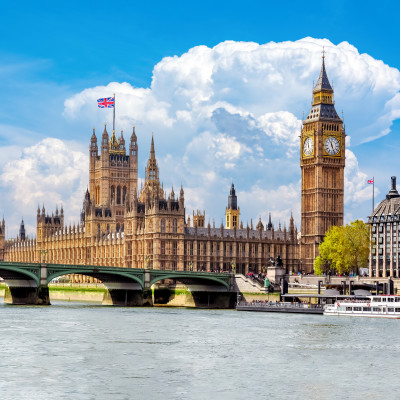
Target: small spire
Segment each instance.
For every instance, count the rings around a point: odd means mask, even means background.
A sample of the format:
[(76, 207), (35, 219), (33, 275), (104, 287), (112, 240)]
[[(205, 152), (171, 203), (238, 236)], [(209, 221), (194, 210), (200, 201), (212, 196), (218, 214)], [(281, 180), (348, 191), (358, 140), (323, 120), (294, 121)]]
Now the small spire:
[(137, 137), (135, 131), (135, 125), (133, 125), (133, 127), (131, 137), (131, 142), (134, 141), (136, 142)]
[(150, 159), (155, 159), (155, 155), (154, 142), (154, 134), (152, 133), (151, 147), (150, 154)]
[(322, 57), (322, 64), (320, 74), (317, 83), (314, 88), (313, 93), (322, 91), (322, 90), (334, 92), (329, 82), (326, 72), (324, 58), (325, 60), (325, 51), (323, 46)]
[(273, 228), (271, 217), (271, 213), (269, 213), (269, 218), (268, 222), (267, 229), (270, 230)]
[(102, 135), (103, 137), (107, 136), (108, 138), (108, 131), (107, 133), (106, 122), (104, 125), (104, 130)]

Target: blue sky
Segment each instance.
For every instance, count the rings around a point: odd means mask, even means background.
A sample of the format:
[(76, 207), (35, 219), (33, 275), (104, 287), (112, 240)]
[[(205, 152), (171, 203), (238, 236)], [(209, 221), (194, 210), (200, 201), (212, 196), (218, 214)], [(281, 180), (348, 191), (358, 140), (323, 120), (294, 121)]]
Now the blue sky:
[(134, 123), (139, 140), (139, 175), (143, 177), (152, 130), (155, 135), (161, 178), (167, 187), (183, 185), (188, 214), (198, 208), (206, 210), (206, 218), (219, 225), (223, 217), (230, 181), (236, 182), (243, 221), (266, 219), (270, 210), (276, 222), (286, 222), (292, 209), (299, 225), (299, 171), (296, 135), (303, 112), (309, 113), (312, 82), (317, 79), (320, 66), (320, 49), (325, 44), (328, 76), (334, 84), (337, 112), (343, 110), (349, 139), (346, 220), (365, 217), (371, 210), (370, 188), (365, 185), (365, 178), (375, 176), (378, 202), (388, 190), (391, 175), (397, 175), (399, 142), (398, 103), (400, 55), (397, 50), (399, 6), (395, 2), (345, 1), (310, 3), (225, 2), (205, 1), (194, 4), (181, 1), (159, 2), (70, 2), (66, 3), (18, 1), (2, 7), (0, 54), (0, 86), (7, 99), (0, 111), (0, 211), (6, 218), (9, 236), (15, 236), (20, 217), (24, 217), (30, 234), (34, 232), (36, 206), (43, 203), (50, 212), (62, 203), (70, 221), (77, 221), (82, 197), (87, 184), (87, 149), (92, 127), (101, 134), (104, 121), (111, 122), (111, 114), (95, 108), (94, 98), (117, 93), (117, 130), (124, 129), (126, 139)]

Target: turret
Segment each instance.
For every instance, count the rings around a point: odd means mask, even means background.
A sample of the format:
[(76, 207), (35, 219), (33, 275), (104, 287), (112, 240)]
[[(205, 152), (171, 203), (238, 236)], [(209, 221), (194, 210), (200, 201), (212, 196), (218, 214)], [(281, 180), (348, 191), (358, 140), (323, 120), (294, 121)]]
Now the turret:
[(293, 241), (294, 239), (295, 241), (295, 232), (294, 221), (292, 213), (291, 214), (289, 228), (289, 240)]
[(138, 157), (137, 156), (138, 147), (137, 142), (137, 137), (135, 131), (135, 126), (133, 126), (133, 129), (132, 134), (130, 140), (130, 148), (129, 152), (130, 156)]
[(119, 140), (119, 145), (120, 151), (124, 153), (124, 154), (126, 153), (125, 144), (125, 140), (123, 136), (123, 130), (121, 130), (121, 132)]
[(109, 149), (109, 136), (106, 127), (106, 123), (104, 129), (102, 136), (101, 149), (101, 153), (107, 153), (108, 155)]
[(228, 197), (228, 205), (226, 208), (226, 228), (229, 229), (238, 228), (239, 224), (239, 220), (240, 210), (237, 205), (237, 198), (235, 190), (234, 184), (232, 183), (229, 196)]
[(179, 199), (180, 207), (183, 208), (184, 206), (184, 191), (182, 185), (181, 186)]
[(20, 225), (19, 234), (19, 236), (21, 241), (25, 241), (26, 237), (24, 223), (23, 217)]
[(98, 155), (98, 151), (97, 138), (95, 134), (95, 128), (93, 128), (93, 133), (91, 139), (90, 150), (89, 148), (90, 158), (91, 160), (95, 160), (95, 159)]
[(273, 228), (273, 226), (271, 218), (271, 213), (269, 213), (269, 220), (267, 226), (267, 230), (272, 230)]
[(232, 183), (230, 191), (230, 195), (228, 197), (228, 209), (237, 210), (237, 198), (234, 186), (234, 184)]

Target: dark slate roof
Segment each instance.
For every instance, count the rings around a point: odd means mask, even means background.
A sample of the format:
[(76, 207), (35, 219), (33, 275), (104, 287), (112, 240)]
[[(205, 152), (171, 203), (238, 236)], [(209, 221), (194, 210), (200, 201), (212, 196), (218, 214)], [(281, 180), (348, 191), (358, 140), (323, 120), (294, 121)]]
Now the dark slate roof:
[(322, 90), (327, 91), (333, 91), (333, 90), (328, 79), (325, 67), (324, 58), (323, 59), (323, 60), (320, 74), (317, 82), (314, 88), (314, 93)]
[[(240, 239), (246, 239), (247, 229), (236, 229), (236, 238)], [(197, 227), (197, 236), (200, 237), (208, 237), (208, 228), (201, 228)], [(221, 228), (210, 228), (210, 233), (211, 237), (221, 237)], [(234, 229), (223, 229), (223, 234), (224, 238), (234, 238)], [(259, 239), (259, 231), (255, 230), (249, 230), (249, 239)], [(262, 239), (272, 240), (272, 231), (265, 230), (267, 231), (262, 231)], [(185, 227), (185, 235), (191, 236), (195, 236), (195, 228), (191, 227)], [(274, 239), (284, 240), (284, 231), (274, 231)]]
[(389, 221), (393, 219), (399, 221), (400, 217), (400, 195), (396, 188), (396, 177), (392, 177), (392, 184), (391, 189), (384, 200), (377, 206), (372, 214), (369, 219), (369, 222)]
[(325, 120), (330, 122), (335, 121), (341, 121), (341, 119), (338, 115), (333, 104), (326, 104), (322, 103), (322, 104), (313, 105), (309, 114), (306, 119), (307, 123), (309, 121), (318, 121)]

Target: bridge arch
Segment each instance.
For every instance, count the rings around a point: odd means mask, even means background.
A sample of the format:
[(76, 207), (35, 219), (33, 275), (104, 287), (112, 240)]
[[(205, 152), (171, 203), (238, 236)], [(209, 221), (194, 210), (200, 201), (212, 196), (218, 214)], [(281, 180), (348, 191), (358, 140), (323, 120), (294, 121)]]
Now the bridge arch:
[(20, 268), (23, 266), (31, 266), (24, 263), (23, 265), (21, 262), (21, 267), (17, 264), (13, 262), (13, 265), (2, 262), (0, 265), (0, 275), (6, 283), (8, 279), (9, 280), (17, 280), (15, 279), (22, 280), (26, 279), (29, 280), (33, 280), (38, 286), (40, 283), (40, 273), (38, 269), (37, 269), (37, 265), (32, 265), (30, 271), (25, 268)]
[[(139, 284), (142, 289), (144, 288), (144, 282), (138, 277), (127, 272), (123, 271), (104, 271), (101, 267), (99, 268), (94, 267), (94, 269), (85, 271), (80, 268), (64, 268), (68, 265), (63, 265), (63, 269), (52, 271), (47, 277), (47, 283), (50, 283), (54, 279), (61, 276), (72, 274), (76, 274), (88, 276), (95, 278), (105, 283), (109, 282), (111, 280), (118, 280), (118, 278), (123, 278), (125, 282), (129, 281), (134, 282)], [(57, 269), (52, 267), (51, 269)]]
[(157, 282), (164, 279), (169, 279), (178, 280), (180, 279), (196, 281), (204, 283), (204, 281), (208, 281), (213, 283), (217, 283), (225, 287), (229, 292), (230, 288), (230, 283), (216, 276), (210, 276), (209, 274), (199, 273), (201, 274), (185, 273), (180, 274), (179, 271), (172, 273), (164, 273), (157, 276), (150, 280), (150, 287)]

